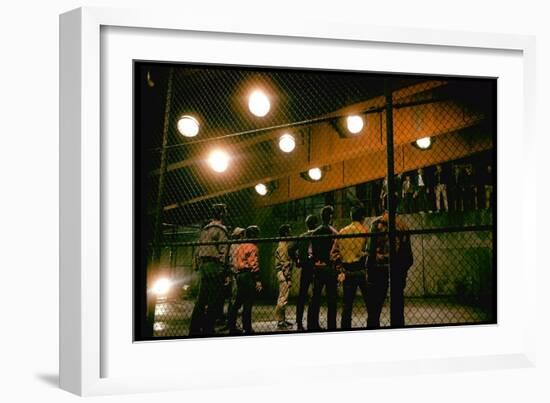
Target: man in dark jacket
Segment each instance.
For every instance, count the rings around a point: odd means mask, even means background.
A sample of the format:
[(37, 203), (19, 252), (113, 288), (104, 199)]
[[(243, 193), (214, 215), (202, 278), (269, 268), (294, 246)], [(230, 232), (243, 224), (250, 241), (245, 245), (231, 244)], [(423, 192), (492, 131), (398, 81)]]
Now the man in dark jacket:
[[(319, 323), (321, 296), (323, 289), (326, 289), (327, 305), (327, 329), (336, 329), (336, 312), (337, 306), (336, 302), (337, 290), (337, 273), (335, 268), (330, 259), (330, 254), (334, 242), (333, 238), (328, 237), (323, 239), (312, 239), (312, 251), (314, 266), (313, 294), (310, 306), (311, 316), (308, 312), (308, 330), (315, 330), (320, 328)], [(322, 224), (312, 232), (312, 236), (338, 235), (336, 229), (331, 226), (334, 210), (332, 206), (325, 206), (321, 211)]]
[[(389, 248), (388, 225), (388, 212), (386, 211), (382, 216), (377, 218), (371, 226), (370, 233), (379, 235), (371, 237), (369, 241), (367, 265), (367, 299), (368, 305), (367, 309), (368, 313), (367, 328), (380, 328), (380, 316), (387, 294), (389, 282)], [(400, 293), (404, 293), (408, 271), (413, 263), (413, 258), (410, 240), (410, 236), (399, 232), (407, 229), (405, 225), (396, 217), (396, 252), (391, 264), (396, 266), (396, 272), (400, 274), (397, 279), (391, 279), (397, 283), (396, 291)]]
[[(312, 257), (312, 252), (311, 241), (308, 239), (292, 242), (289, 246), (289, 256), (295, 260), (296, 264), (301, 270), (299, 291), (296, 306), (296, 315), (297, 331), (303, 331), (303, 313), (310, 286), (313, 281), (313, 273), (314, 267)], [(313, 231), (318, 225), (318, 218), (314, 215), (307, 215), (305, 222), (307, 231), (299, 236), (306, 237), (311, 235)], [(308, 309), (308, 316), (310, 315), (311, 309)]]

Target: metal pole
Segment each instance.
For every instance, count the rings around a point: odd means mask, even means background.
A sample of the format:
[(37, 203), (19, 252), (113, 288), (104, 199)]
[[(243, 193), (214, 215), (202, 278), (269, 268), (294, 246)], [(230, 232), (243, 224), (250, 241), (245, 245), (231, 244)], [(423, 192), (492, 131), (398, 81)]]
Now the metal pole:
[(162, 221), (163, 201), (165, 189), (165, 179), (167, 168), (167, 149), (169, 128), (173, 80), (174, 68), (169, 69), (168, 77), (164, 119), (163, 126), (160, 162), (160, 173), (155, 211), (153, 225), (153, 230), (152, 257), (147, 272), (146, 290), (147, 294), (147, 301), (146, 324), (145, 337), (153, 337), (156, 302), (156, 295), (148, 291), (150, 288), (159, 270), (161, 255), (161, 248), (160, 243), (162, 236)]
[(396, 263), (396, 231), (395, 220), (396, 206), (394, 176), (393, 118), (393, 104), (391, 84), (390, 79), (385, 79), (384, 88), (385, 86), (386, 122), (386, 143), (387, 151), (388, 213), (389, 262), (390, 280), (390, 321), (392, 327), (400, 327), (404, 325), (404, 304), (403, 291), (400, 286), (399, 275), (400, 268)]

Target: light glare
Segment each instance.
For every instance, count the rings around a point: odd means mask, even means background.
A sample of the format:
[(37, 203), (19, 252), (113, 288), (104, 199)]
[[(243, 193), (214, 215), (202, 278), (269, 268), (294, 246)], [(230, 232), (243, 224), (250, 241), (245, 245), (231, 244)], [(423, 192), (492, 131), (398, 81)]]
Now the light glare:
[(296, 143), (293, 135), (286, 133), (281, 136), (279, 140), (279, 147), (283, 152), (288, 153), (292, 152), (295, 148)]
[(355, 134), (360, 133), (364, 126), (364, 123), (362, 117), (357, 115), (352, 115), (354, 116), (348, 116), (346, 122), (347, 120), (347, 127), (349, 131), (353, 134)]
[(198, 134), (199, 130), (199, 124), (197, 120), (193, 117), (188, 115), (184, 115), (178, 120), (177, 125), (178, 130), (183, 136), (188, 137), (194, 137)]
[(152, 292), (159, 296), (161, 296), (166, 295), (169, 291), (172, 285), (170, 280), (166, 278), (162, 278), (158, 280), (157, 280), (154, 285), (152, 289)]
[(216, 172), (220, 173), (224, 172), (228, 168), (230, 159), (229, 155), (225, 152), (221, 150), (215, 150), (210, 153), (208, 159), (208, 163), (212, 169)]
[(259, 90), (254, 90), (249, 97), (249, 103), (248, 101), (249, 110), (256, 116), (261, 117), (266, 116), (270, 109), (270, 102), (267, 96), (263, 92)]
[(416, 144), (419, 148), (424, 149), (426, 149), (430, 147), (431, 143), (431, 138), (429, 137), (426, 137), (416, 140)]
[(260, 183), (256, 185), (255, 188), (256, 191), (259, 195), (264, 196), (268, 193), (268, 190), (266, 185), (262, 183)]
[(320, 180), (322, 176), (322, 172), (320, 168), (313, 168), (308, 171), (308, 175), (312, 180), (316, 181)]

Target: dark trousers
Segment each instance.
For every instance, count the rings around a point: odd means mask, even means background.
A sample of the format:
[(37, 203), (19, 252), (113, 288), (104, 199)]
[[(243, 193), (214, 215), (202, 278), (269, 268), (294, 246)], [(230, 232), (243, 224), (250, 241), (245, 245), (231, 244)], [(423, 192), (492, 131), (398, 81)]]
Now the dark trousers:
[(227, 313), (231, 309), (232, 299), (233, 278), (230, 276), (229, 281), (226, 285), (226, 276), (224, 279), (224, 284), (222, 290), (222, 295), (218, 302), (218, 306), (216, 308), (216, 320), (225, 322), (226, 316), (224, 312), (225, 303), (227, 300), (228, 306)]
[(476, 188), (473, 186), (466, 186), (464, 190), (464, 210), (472, 210), (477, 208), (476, 192)]
[(375, 266), (368, 269), (367, 274), (367, 310), (368, 314), (367, 323), (367, 328), (380, 328), (380, 317), (388, 289), (389, 280), (388, 267), (386, 266)]
[(220, 301), (222, 297), (224, 282), (222, 271), (222, 267), (220, 263), (213, 261), (206, 261), (201, 263), (199, 270), (200, 274), (200, 280), (198, 296), (192, 312), (189, 336), (209, 335), (214, 333), (214, 327)]
[(321, 296), (323, 289), (326, 289), (327, 307), (327, 329), (336, 329), (336, 312), (337, 306), (336, 302), (337, 290), (337, 276), (335, 268), (330, 265), (322, 267), (314, 267), (313, 294), (308, 313), (308, 330), (316, 330), (320, 328), (319, 319), (321, 300)]
[(450, 199), (451, 199), (450, 203), (450, 207), (451, 207), (453, 211), (459, 212), (460, 211), (464, 211), (464, 189), (460, 186), (452, 186), (450, 189)]
[(418, 188), (416, 198), (415, 197), (416, 205), (416, 210), (417, 212), (421, 212), (425, 211), (429, 208), (427, 194), (427, 186), (423, 186)]
[[(343, 283), (343, 303), (341, 323), (341, 329), (351, 329), (352, 325), (352, 316), (353, 302), (358, 288), (359, 288), (366, 307), (368, 306), (367, 291), (366, 270), (365, 269), (350, 271), (346, 270), (345, 275), (345, 279)], [(364, 323), (361, 327), (365, 325)]]
[[(296, 317), (297, 327), (299, 330), (303, 328), (303, 315), (304, 311), (305, 303), (307, 299), (310, 286), (313, 281), (313, 262), (307, 262), (302, 264), (301, 272), (300, 277), (300, 283), (296, 306)], [(311, 309), (308, 309), (308, 317), (310, 314)]]
[(406, 214), (414, 212), (413, 211), (413, 202), (412, 193), (405, 193), (403, 200), (403, 205), (402, 203), (403, 209), (402, 207), (402, 212)]
[[(389, 280), (389, 266), (374, 266), (367, 269), (367, 309), (368, 314), (367, 323), (367, 327), (375, 329), (380, 327), (380, 318), (382, 309), (388, 292)], [(407, 271), (399, 271), (400, 275), (396, 280), (398, 283), (397, 292), (402, 294), (404, 291), (406, 283)], [(401, 316), (403, 307), (399, 307)]]
[(243, 308), (242, 317), (242, 327), (245, 332), (250, 333), (253, 331), (252, 326), (252, 309), (256, 296), (255, 281), (251, 272), (242, 272), (237, 275), (237, 293), (235, 301), (229, 313), (229, 323), (228, 323), (230, 331), (234, 331), (236, 328), (236, 324), (238, 312), (241, 307)]

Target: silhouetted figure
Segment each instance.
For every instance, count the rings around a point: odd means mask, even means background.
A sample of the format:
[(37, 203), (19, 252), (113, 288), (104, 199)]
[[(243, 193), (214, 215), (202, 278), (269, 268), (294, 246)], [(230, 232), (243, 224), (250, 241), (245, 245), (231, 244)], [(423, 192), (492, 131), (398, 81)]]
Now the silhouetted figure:
[(427, 196), (429, 193), (429, 185), (427, 180), (427, 176), (424, 174), (424, 170), (422, 168), (418, 168), (414, 181), (414, 190), (413, 197), (416, 203), (416, 212), (425, 212), (428, 208), (428, 201)]
[[(389, 260), (390, 256), (388, 230), (388, 214), (386, 211), (382, 216), (377, 218), (373, 223), (370, 230), (371, 234), (378, 234), (369, 239), (367, 266), (367, 294), (368, 310), (367, 328), (380, 328), (380, 317), (385, 300), (388, 292), (389, 278)], [(392, 278), (391, 281), (397, 283), (396, 291), (403, 294), (405, 288), (408, 271), (413, 263), (413, 258), (409, 234), (399, 233), (396, 237), (396, 252), (391, 264), (396, 266), (396, 272), (400, 274), (397, 279)], [(401, 231), (407, 230), (406, 226), (402, 223), (396, 215), (396, 230)], [(396, 316), (403, 316), (403, 306), (401, 306)]]
[(387, 209), (387, 205), (388, 201), (387, 199), (388, 193), (388, 180), (387, 176), (383, 179), (380, 190), (379, 203), (379, 210), (382, 211), (386, 209)]
[[(219, 324), (224, 326), (224, 330), (227, 330), (228, 326), (228, 319), (230, 311), (236, 295), (236, 280), (235, 276), (236, 272), (233, 263), (236, 249), (239, 244), (231, 244), (228, 251), (226, 267), (228, 268), (223, 290), (222, 298), (220, 298), (220, 304), (218, 310), (217, 319)], [(231, 234), (231, 240), (239, 240), (244, 238), (245, 234), (245, 228), (235, 227)], [(228, 305), (227, 310), (227, 314), (224, 313), (225, 300)]]
[(474, 177), (473, 170), (471, 166), (466, 166), (463, 182), (464, 184), (464, 210), (472, 210), (477, 209), (477, 189), (476, 178)]
[(464, 175), (460, 166), (456, 165), (455, 164), (451, 178), (451, 188), (452, 198), (451, 196), (452, 204), (451, 202), (453, 211), (459, 212), (464, 211)]
[(413, 183), (410, 177), (410, 175), (406, 175), (403, 181), (402, 186), (401, 196), (402, 200), (402, 209), (403, 213), (413, 213), (413, 198), (414, 190)]
[[(199, 292), (192, 312), (189, 336), (210, 335), (214, 333), (214, 327), (223, 293), (224, 281), (227, 275), (225, 266), (227, 250), (228, 250), (227, 244), (219, 245), (202, 245), (197, 248), (197, 264), (200, 275)], [(213, 214), (213, 218), (211, 222), (202, 228), (199, 238), (199, 242), (203, 242), (228, 241), (227, 230), (223, 223), (227, 210), (225, 204), (216, 204), (212, 206)]]
[(492, 208), (494, 204), (493, 195), (493, 179), (492, 166), (487, 164), (486, 170), (482, 176), (482, 185), (484, 192), (484, 205), (486, 209)]
[(396, 211), (400, 213), (403, 209), (402, 188), (402, 173), (401, 173), (394, 175), (394, 184), (393, 182), (395, 201)]
[[(300, 283), (296, 306), (296, 316), (297, 328), (299, 331), (303, 331), (303, 316), (305, 304), (310, 286), (313, 282), (314, 270), (313, 253), (311, 240), (306, 239), (294, 242), (289, 245), (289, 255), (296, 261), (296, 266), (300, 268)], [(310, 236), (318, 225), (318, 218), (314, 215), (307, 215), (305, 222), (307, 231), (299, 236), (303, 237)], [(308, 308), (308, 317), (311, 315), (312, 311)], [(311, 319), (308, 319), (308, 323), (311, 323)]]
[(447, 173), (442, 166), (438, 164), (434, 173), (433, 181), (435, 200), (436, 211), (439, 212), (441, 211), (441, 200), (446, 213), (449, 211), (447, 188), (449, 181)]
[[(326, 289), (327, 305), (327, 329), (336, 329), (336, 311), (337, 277), (336, 270), (330, 259), (330, 254), (334, 241), (332, 238), (312, 239), (312, 251), (314, 266), (313, 294), (310, 306), (311, 315), (308, 314), (308, 330), (315, 330), (320, 328), (319, 318), (322, 289)], [(331, 235), (336, 235), (337, 231), (331, 226), (334, 210), (332, 206), (325, 206), (321, 211), (322, 224), (312, 232), (312, 236)]]

